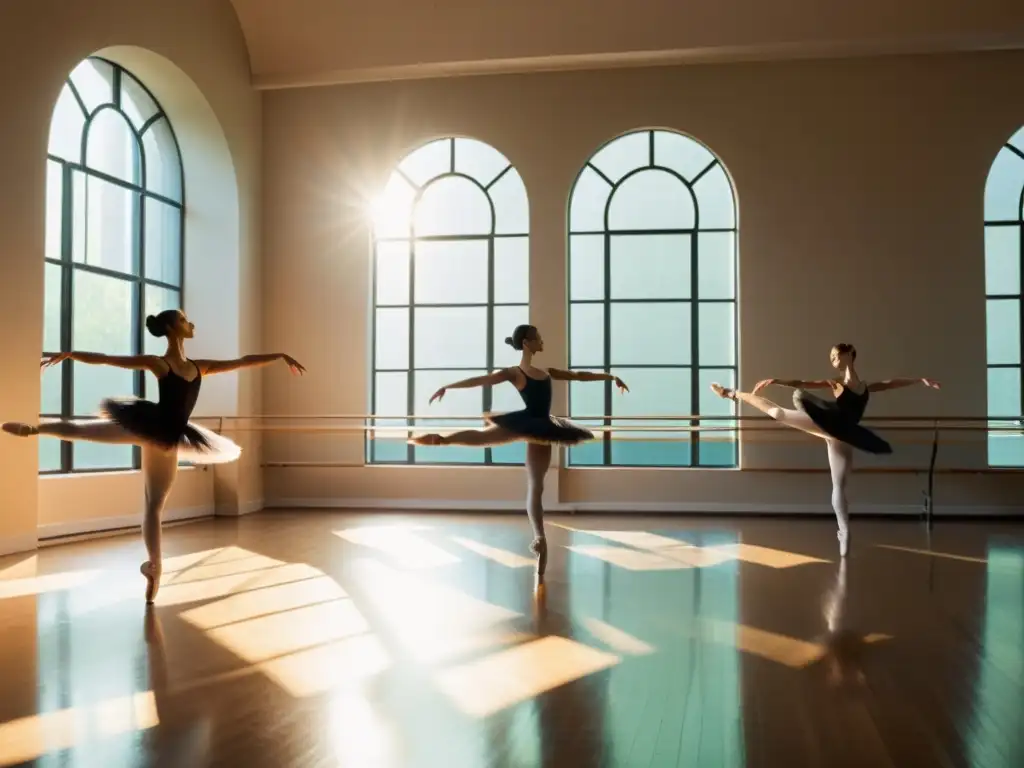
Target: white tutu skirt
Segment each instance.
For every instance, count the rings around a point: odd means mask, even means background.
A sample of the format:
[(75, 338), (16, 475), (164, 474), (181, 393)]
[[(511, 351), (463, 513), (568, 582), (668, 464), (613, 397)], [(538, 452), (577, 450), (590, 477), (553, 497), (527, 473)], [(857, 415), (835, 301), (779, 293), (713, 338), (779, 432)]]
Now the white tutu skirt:
[(180, 460), (195, 464), (217, 464), (233, 462), (241, 456), (241, 448), (234, 441), (199, 425), (189, 422), (183, 427), (172, 422), (165, 411), (156, 403), (135, 398), (104, 400), (101, 410), (102, 415), (114, 422), (133, 436), (138, 445), (154, 445), (166, 450), (176, 449)]

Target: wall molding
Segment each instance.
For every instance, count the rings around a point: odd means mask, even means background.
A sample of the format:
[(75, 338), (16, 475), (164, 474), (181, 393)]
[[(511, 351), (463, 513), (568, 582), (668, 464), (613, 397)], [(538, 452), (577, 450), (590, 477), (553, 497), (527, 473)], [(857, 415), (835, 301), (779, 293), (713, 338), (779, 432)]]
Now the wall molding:
[[(700, 514), (719, 515), (732, 514), (755, 515), (834, 515), (830, 504), (775, 504), (732, 502), (680, 502), (579, 502), (545, 503), (545, 510), (552, 513), (663, 514)], [(265, 509), (321, 509), (470, 512), (525, 512), (522, 501), (490, 500), (388, 499), (376, 498), (283, 498), (266, 501)], [(1017, 506), (939, 505), (935, 511), (936, 516), (991, 517), (1012, 517), (1024, 515), (1024, 507)], [(923, 514), (921, 504), (851, 504), (851, 513), (855, 515), (877, 515), (915, 517)]]
[(0, 538), (0, 556), (9, 555), (33, 551), (38, 548), (38, 537), (36, 532), (29, 532), (21, 535), (5, 537)]
[[(40, 544), (45, 546), (44, 540), (92, 534), (100, 535), (111, 532), (141, 529), (143, 514), (140, 512), (135, 514), (102, 518), (91, 518), (63, 523), (54, 523), (38, 526), (37, 533)], [(205, 505), (196, 507), (187, 507), (165, 510), (162, 522), (167, 523), (207, 518), (215, 515), (212, 507)]]

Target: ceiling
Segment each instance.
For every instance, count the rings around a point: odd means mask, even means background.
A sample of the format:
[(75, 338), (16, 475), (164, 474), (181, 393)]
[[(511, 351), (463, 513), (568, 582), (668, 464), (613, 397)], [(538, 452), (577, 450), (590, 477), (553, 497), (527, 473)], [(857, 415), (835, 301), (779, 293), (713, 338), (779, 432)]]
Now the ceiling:
[(1020, 0), (232, 0), (248, 43), (255, 85), (265, 88), (467, 74), (534, 71), (710, 61), (758, 60), (971, 50), (1024, 48), (1024, 3)]

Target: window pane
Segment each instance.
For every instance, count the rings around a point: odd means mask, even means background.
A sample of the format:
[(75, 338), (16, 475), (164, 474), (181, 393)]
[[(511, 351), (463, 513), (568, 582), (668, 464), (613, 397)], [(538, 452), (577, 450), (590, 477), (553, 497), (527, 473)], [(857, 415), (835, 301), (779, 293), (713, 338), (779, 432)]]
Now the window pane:
[(572, 235), (570, 239), (570, 284), (569, 295), (572, 300), (604, 299), (604, 259), (605, 235)]
[(736, 283), (735, 233), (730, 232), (703, 232), (697, 235), (698, 281), (697, 297), (707, 299), (734, 299)]
[(986, 226), (985, 234), (986, 294), (1015, 294), (1020, 293), (1021, 226)]
[(63, 373), (66, 363), (46, 368), (41, 373), (41, 394), (40, 413), (44, 414), (55, 415), (62, 413), (62, 389)]
[(409, 241), (380, 241), (376, 245), (376, 301), (378, 305), (404, 305), (409, 303)]
[(375, 369), (407, 369), (409, 365), (409, 333), (408, 329), (409, 309), (382, 309), (376, 309), (375, 336)]
[(452, 159), (452, 139), (442, 139), (430, 143), (415, 150), (408, 155), (399, 163), (398, 168), (413, 184), (423, 187), (430, 180), (440, 175), (452, 172), (453, 168)]
[[(482, 388), (449, 390), (441, 401), (428, 405), (429, 399), (438, 388), (459, 380), (484, 374), (482, 369), (455, 369), (457, 370), (415, 371), (414, 411), (418, 414), (434, 416), (472, 416), (483, 413), (483, 392)], [(458, 446), (416, 446), (415, 454), (417, 462), (440, 463), (482, 463), (485, 457), (484, 449)], [(483, 418), (474, 421), (447, 419), (425, 421), (418, 424), (418, 431), (434, 432), (483, 427)]]
[(38, 441), (39, 443), (38, 455), (40, 472), (55, 472), (61, 470), (61, 442), (55, 439), (46, 437), (40, 437)]
[(493, 221), (490, 203), (486, 193), (472, 182), (462, 177), (444, 177), (433, 183), (424, 190), (415, 208), (414, 222), (416, 236), (463, 235), (486, 235), (492, 233)]
[(515, 169), (511, 169), (490, 188), (489, 192), (495, 213), (495, 233), (500, 234), (526, 234), (529, 230), (529, 210), (526, 190), (520, 175)]
[(73, 469), (78, 470), (127, 470), (132, 468), (133, 460), (133, 446), (109, 445), (83, 442), (73, 443)]
[(525, 305), (513, 305), (511, 306), (496, 306), (493, 311), (494, 323), (494, 333), (493, 346), (494, 354), (493, 367), (500, 368), (515, 366), (520, 362), (522, 353), (505, 344), (504, 339), (512, 334), (516, 326), (529, 323), (529, 308)]
[[(168, 309), (181, 309), (181, 299), (180, 292), (156, 286), (148, 285), (144, 289), (144, 315), (156, 315)], [(143, 336), (144, 354), (163, 355), (166, 348), (166, 340), (156, 337), (144, 331)]]
[(570, 308), (570, 341), (569, 360), (572, 367), (596, 366), (601, 367), (605, 365), (604, 344), (604, 304), (572, 304)]
[(517, 442), (508, 444), (491, 447), (492, 464), (513, 464), (520, 465), (525, 463), (526, 453), (526, 443), (522, 442)]
[(580, 174), (572, 190), (570, 204), (570, 232), (596, 232), (605, 230), (605, 213), (612, 187), (596, 172), (587, 165)]
[(1020, 363), (1020, 340), (1021, 336), (1020, 321), (1020, 300), (987, 300), (987, 363), (992, 364)]
[(620, 235), (611, 237), (611, 299), (683, 299), (690, 297), (691, 248), (689, 235)]
[(698, 202), (701, 229), (722, 228), (733, 228), (735, 224), (735, 208), (732, 187), (723, 168), (719, 163), (698, 180), (694, 187)]
[(102, 399), (112, 397), (129, 397), (135, 395), (135, 375), (133, 371), (106, 366), (87, 365), (75, 362), (72, 367), (74, 397), (73, 402), (73, 415), (78, 416), (97, 416)]
[(48, 153), (69, 161), (77, 163), (81, 161), (81, 144), (85, 121), (85, 116), (69, 87), (65, 84), (56, 103), (51, 121), (48, 145)]
[(387, 185), (380, 195), (372, 201), (371, 210), (374, 235), (378, 238), (407, 238), (411, 235), (412, 217), (412, 207), (417, 191), (397, 172), (391, 174)]
[(92, 351), (115, 355), (133, 354), (133, 315), (134, 285), (127, 281), (77, 270), (73, 273), (73, 349), (81, 351)]
[(112, 93), (113, 67), (107, 62), (93, 58), (81, 61), (70, 74), (70, 78), (89, 112), (104, 104), (112, 103), (113, 97)]
[(627, 174), (636, 169), (650, 165), (650, 139), (651, 135), (649, 131), (643, 131), (622, 136), (613, 140), (596, 152), (590, 162), (614, 183), (618, 182)]
[(484, 240), (420, 241), (415, 243), (415, 303), (420, 304), (486, 304), (488, 299), (488, 242)]
[(44, 319), (43, 352), (54, 352), (61, 351), (61, 328), (62, 310), (61, 305), (63, 269), (59, 266), (47, 263), (44, 268)]
[(1024, 158), (1004, 147), (999, 151), (990, 169), (985, 188), (985, 221), (1020, 220), (1022, 215), (1021, 208), (1021, 191), (1024, 186)]
[[(1013, 417), (1021, 415), (1020, 369), (988, 369), (988, 416), (993, 417)], [(988, 463), (992, 466), (1024, 466), (1024, 436), (1003, 432), (990, 432), (988, 436)]]
[(61, 165), (53, 161), (47, 161), (45, 228), (45, 258), (62, 260), (63, 220), (63, 169)]
[(86, 149), (86, 165), (90, 168), (132, 183), (140, 183), (139, 170), (138, 145), (130, 126), (123, 116), (113, 109), (103, 109), (92, 117), (88, 130)]
[(689, 301), (669, 303), (616, 304), (611, 307), (611, 357), (614, 365), (689, 364), (691, 356), (691, 310)]
[[(700, 425), (705, 427), (731, 428), (737, 426), (734, 418), (736, 410), (734, 401), (720, 398), (710, 390), (710, 383), (715, 382), (727, 388), (735, 388), (735, 371), (731, 369), (707, 369), (699, 371), (698, 397), (699, 401), (698, 414), (705, 416), (725, 416), (722, 420), (701, 420)], [(735, 431), (707, 431), (700, 434), (699, 464), (703, 466), (734, 466), (738, 465), (737, 438)]]
[(609, 225), (611, 229), (651, 230), (693, 228), (695, 220), (693, 199), (687, 187), (673, 175), (661, 170), (647, 170), (630, 177), (619, 186), (612, 197), (609, 212)]
[[(374, 401), (373, 412), (387, 416), (393, 416), (408, 413), (407, 391), (408, 375), (404, 373), (379, 373), (375, 375), (374, 386)], [(407, 442), (409, 433), (389, 432), (373, 437), (374, 462), (407, 462), (408, 454)], [(374, 425), (387, 427), (408, 425), (407, 419), (376, 419)]]
[(178, 202), (182, 202), (182, 174), (179, 151), (171, 128), (166, 117), (161, 117), (146, 130), (142, 137), (145, 159), (146, 189), (169, 198)]
[[(692, 412), (691, 391), (691, 373), (689, 368), (667, 369), (643, 369), (617, 368), (614, 373), (625, 381), (632, 391), (626, 395), (614, 395), (612, 399), (612, 413), (618, 417), (650, 415), (684, 416)], [(632, 430), (613, 433), (612, 463), (623, 465), (660, 466), (684, 466), (690, 463), (690, 441), (688, 432)], [(615, 426), (658, 427), (678, 427), (685, 424), (677, 420), (632, 420), (627, 418), (615, 421)]]
[(714, 155), (704, 146), (699, 142), (687, 136), (667, 131), (655, 131), (655, 164), (673, 170), (689, 181), (702, 171), (711, 163), (715, 161)]
[(415, 367), (482, 368), (486, 363), (487, 312), (485, 308), (415, 308)]
[(136, 129), (140, 131), (144, 123), (156, 114), (159, 110), (158, 106), (143, 86), (128, 73), (122, 73), (121, 80), (121, 106)]
[(699, 303), (698, 308), (698, 338), (699, 344), (698, 363), (703, 366), (712, 365), (731, 366), (735, 364), (735, 328), (734, 324), (735, 304), (730, 303)]
[[(601, 417), (606, 413), (605, 402), (606, 383), (599, 381), (589, 381), (585, 382), (573, 381), (569, 383), (569, 405), (571, 418), (585, 419), (596, 424), (601, 422), (593, 417)], [(626, 382), (632, 388), (632, 382)]]
[(180, 286), (182, 253), (181, 248), (181, 210), (151, 198), (145, 198), (145, 274), (147, 279)]
[(479, 140), (464, 138), (455, 138), (455, 171), (469, 176), (485, 187), (494, 181), (496, 177), (510, 165), (508, 159), (492, 146)]
[(495, 265), (494, 263), (494, 302), (499, 303), (527, 303), (529, 295), (529, 238), (525, 237), (503, 237), (494, 239)]
[(74, 217), (77, 225), (73, 240), (73, 259), (78, 261), (128, 274), (135, 274), (137, 235), (138, 195), (131, 191), (94, 177), (84, 178), (76, 172), (74, 188)]
[[(605, 414), (605, 382), (577, 382), (569, 382), (569, 403), (570, 415), (583, 426), (593, 428), (603, 426), (603, 420), (580, 418), (588, 416), (597, 416)], [(604, 463), (603, 433), (596, 433), (597, 439), (569, 448), (569, 464), (574, 465), (600, 465)]]
[(988, 368), (988, 403), (987, 416), (992, 417), (1019, 417), (1021, 413), (1021, 373), (1019, 368)]

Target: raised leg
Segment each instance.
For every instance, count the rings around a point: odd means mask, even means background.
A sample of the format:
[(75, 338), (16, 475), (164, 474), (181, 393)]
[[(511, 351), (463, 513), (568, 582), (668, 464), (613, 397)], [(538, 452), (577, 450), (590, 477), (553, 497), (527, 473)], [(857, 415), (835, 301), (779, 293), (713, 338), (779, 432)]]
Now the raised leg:
[(13, 422), (3, 423), (2, 429), (11, 434), (23, 437), (35, 435), (53, 436), (64, 440), (93, 442), (108, 444), (138, 444), (137, 438), (115, 422), (105, 419), (94, 419), (81, 421), (52, 421), (33, 425)]
[(509, 443), (520, 439), (519, 435), (502, 427), (493, 426), (480, 430), (465, 430), (446, 435), (434, 433), (415, 437), (410, 442), (419, 445), (453, 445), (482, 447), (495, 446)]
[(848, 554), (849, 540), (849, 520), (846, 487), (849, 474), (852, 468), (853, 450), (850, 445), (830, 438), (827, 442), (829, 462), (832, 480), (832, 503), (837, 519), (840, 554), (843, 558)]
[(528, 443), (525, 464), (527, 473), (527, 513), (535, 537), (530, 549), (538, 556), (537, 573), (538, 583), (542, 582), (547, 562), (547, 545), (544, 527), (542, 498), (546, 474), (550, 466), (552, 445)]
[(715, 383), (711, 385), (711, 389), (722, 398), (740, 401), (758, 410), (778, 422), (823, 439), (829, 438), (821, 432), (811, 418), (804, 412), (794, 409), (786, 409), (771, 401), (758, 395), (729, 389)]
[(178, 460), (177, 450), (166, 450), (151, 446), (143, 446), (143, 471), (145, 482), (145, 507), (142, 527), (143, 537), (149, 558), (139, 569), (147, 580), (146, 599), (147, 603), (152, 603), (159, 588), (162, 571), (161, 524), (162, 511), (177, 474)]

